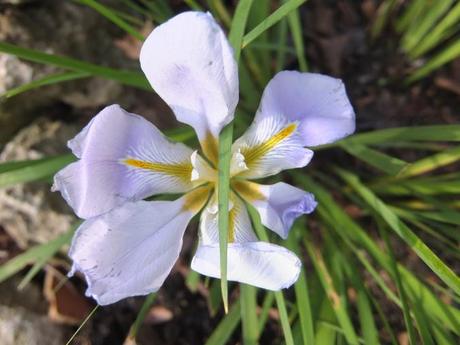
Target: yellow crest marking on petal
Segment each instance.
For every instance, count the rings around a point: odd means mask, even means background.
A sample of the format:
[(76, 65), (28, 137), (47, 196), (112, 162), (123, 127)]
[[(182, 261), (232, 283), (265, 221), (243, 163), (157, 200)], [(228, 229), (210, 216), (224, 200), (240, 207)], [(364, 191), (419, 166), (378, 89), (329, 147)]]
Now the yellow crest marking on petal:
[(295, 123), (291, 123), (282, 129), (266, 141), (253, 147), (242, 148), (240, 152), (244, 155), (246, 166), (250, 167), (265, 155), (277, 145), (284, 140), (294, 133), (298, 126), (299, 125)]
[(212, 132), (207, 132), (204, 139), (200, 143), (204, 154), (208, 159), (214, 166), (215, 167), (217, 167), (218, 159), (218, 140), (210, 133)]
[(195, 213), (199, 212), (208, 200), (211, 189), (212, 191), (212, 186), (204, 186), (195, 189), (188, 193), (184, 195), (184, 204), (182, 208), (183, 210), (188, 211)]
[(230, 210), (229, 214), (228, 233), (228, 243), (231, 243), (235, 241), (235, 222), (237, 214), (238, 210), (239, 212), (239, 207), (235, 204), (233, 208)]
[(136, 159), (132, 158), (128, 158), (121, 161), (125, 164), (137, 168), (149, 170), (156, 172), (165, 174), (177, 177), (186, 182), (190, 182), (193, 168), (190, 162), (186, 162), (174, 164), (169, 164), (150, 162)]
[(247, 201), (250, 202), (265, 200), (266, 198), (262, 193), (258, 184), (253, 182), (235, 179), (231, 181), (231, 185), (233, 189)]

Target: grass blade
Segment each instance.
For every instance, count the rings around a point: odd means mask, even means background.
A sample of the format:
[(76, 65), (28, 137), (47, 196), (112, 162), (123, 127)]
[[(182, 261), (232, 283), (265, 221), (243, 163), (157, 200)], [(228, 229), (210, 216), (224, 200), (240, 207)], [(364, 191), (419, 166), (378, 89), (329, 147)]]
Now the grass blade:
[(460, 56), (460, 40), (456, 40), (445, 48), (426, 63), (421, 67), (414, 72), (411, 76), (407, 78), (406, 82), (409, 84), (423, 78), (436, 69)]
[(315, 150), (345, 145), (349, 144), (364, 145), (388, 144), (395, 143), (417, 141), (426, 141), (459, 142), (460, 140), (460, 125), (435, 125), (433, 126), (427, 126), (407, 127), (393, 128), (373, 131), (364, 133), (356, 134), (333, 144), (325, 145), (314, 149)]
[[(319, 205), (317, 211), (323, 221), (336, 231), (337, 235), (344, 240), (345, 243), (353, 243), (356, 245), (351, 249), (358, 254), (360, 254), (359, 248), (366, 251), (374, 260), (388, 272), (391, 273), (391, 265), (390, 260), (386, 254), (380, 248), (364, 229), (355, 222), (320, 184), (309, 177), (305, 175), (301, 175), (295, 172), (290, 172), (296, 183), (313, 193), (318, 201)], [(398, 265), (404, 288), (413, 303), (415, 300), (423, 306), (426, 314), (430, 316), (430, 319), (443, 325), (451, 331), (460, 335), (460, 311), (452, 306), (447, 304), (442, 301), (422, 282), (410, 271), (403, 266)], [(387, 296), (391, 296), (392, 293), (390, 289)], [(377, 280), (380, 276), (376, 274)], [(347, 228), (347, 232), (342, 230)], [(398, 300), (396, 296), (395, 304)]]
[(84, 326), (94, 314), (97, 310), (99, 307), (99, 305), (96, 305), (93, 309), (83, 321), (78, 328), (73, 334), (69, 340), (67, 341), (66, 345), (70, 345), (74, 339), (78, 334)]
[(460, 279), (434, 252), (398, 218), (399, 217), (371, 191), (360, 182), (357, 176), (340, 169), (336, 171), (369, 205), (374, 211), (382, 217), (385, 221), (414, 251), (433, 271), (448, 286), (453, 289), (457, 295), (460, 295)]
[(367, 163), (377, 169), (387, 174), (392, 175), (397, 175), (407, 167), (408, 163), (399, 159), (373, 149), (371, 149), (363, 145), (347, 144), (342, 144), (341, 146), (345, 151), (363, 161)]
[(407, 168), (398, 175), (398, 178), (404, 178), (411, 177), (429, 172), (444, 166), (451, 164), (460, 160), (460, 146), (455, 147), (422, 159), (410, 164)]
[[(0, 188), (4, 188), (15, 184), (29, 182), (47, 178), (51, 176), (68, 164), (75, 160), (75, 156), (69, 154), (29, 161), (19, 162), (15, 162), (17, 167), (8, 169), (2, 173), (0, 164)], [(6, 163), (11, 167), (12, 162)]]
[[(217, 188), (218, 200), (218, 220), (219, 236), (220, 258), (221, 284), (221, 291), (225, 312), (228, 312), (228, 293), (227, 270), (227, 257), (228, 235), (229, 218), (230, 176), (230, 168), (231, 148), (233, 137), (233, 123), (229, 123), (222, 131), (219, 138), (218, 180)], [(246, 0), (239, 3), (232, 23), (232, 27), (230, 31), (229, 39), (235, 53), (236, 60), (239, 61), (242, 36), (245, 30), (248, 14), (253, 0)]]
[(308, 70), (308, 65), (305, 56), (305, 51), (303, 42), (302, 31), (302, 26), (300, 17), (298, 9), (297, 9), (289, 13), (287, 17), (295, 48), (300, 71), (305, 72)]
[(144, 36), (140, 33), (128, 23), (108, 7), (95, 0), (74, 0), (79, 3), (87, 6), (91, 8), (96, 11), (109, 20), (117, 26), (140, 41), (144, 41)]
[(59, 236), (50, 242), (33, 247), (13, 258), (1, 266), (0, 267), (0, 283), (4, 281), (21, 270), (28, 265), (32, 263), (46, 261), (57, 253), (62, 246), (69, 243), (73, 235), (76, 225), (74, 225), (69, 231)]
[(243, 343), (246, 345), (254, 345), (258, 343), (258, 323), (256, 311), (257, 311), (257, 307), (256, 298), (257, 290), (255, 287), (245, 284), (240, 284), (240, 290), (241, 312), (241, 316), (243, 335)]
[(43, 86), (50, 85), (62, 82), (75, 80), (89, 77), (91, 76), (88, 72), (74, 71), (68, 72), (63, 72), (52, 74), (40, 79), (34, 80), (29, 83), (21, 85), (15, 88), (11, 89), (7, 91), (1, 96), (4, 97), (9, 98), (17, 95)]
[(97, 76), (120, 82), (120, 83), (146, 90), (152, 90), (144, 75), (140, 72), (115, 69), (110, 68), (89, 63), (79, 60), (67, 57), (45, 53), (26, 48), (19, 47), (5, 42), (0, 42), (0, 52), (13, 55), (23, 59), (43, 64), (50, 65), (74, 71), (85, 72), (93, 76)]
[(242, 46), (243, 48), (249, 44), (253, 41), (259, 36), (271, 27), (277, 23), (281, 20), (291, 12), (301, 5), (307, 1), (305, 0), (289, 0), (264, 20), (247, 34), (243, 37), (243, 41)]
[(304, 244), (307, 250), (324, 289), (329, 299), (335, 314), (340, 325), (343, 330), (346, 339), (349, 344), (358, 345), (359, 341), (349, 316), (344, 302), (334, 286), (331, 274), (327, 268), (324, 260), (318, 250), (314, 250), (309, 241), (305, 239)]
[[(289, 345), (294, 345), (292, 331), (290, 325), (283, 294), (280, 290), (276, 292), (274, 292), (281, 323), (286, 344)], [(269, 238), (265, 229), (261, 222), (260, 216), (255, 208), (251, 204), (246, 204), (251, 219), (256, 232), (259, 237), (262, 241), (269, 242)]]
[(384, 240), (386, 248), (390, 258), (391, 262), (392, 275), (395, 277), (396, 285), (400, 299), (402, 303), (404, 322), (406, 326), (407, 331), (410, 344), (415, 345), (416, 341), (415, 331), (411, 319), (409, 305), (404, 288), (401, 282), (401, 279), (399, 271), (397, 267), (396, 260), (388, 238), (388, 235), (382, 225), (383, 224), (379, 224), (380, 232)]
[(238, 324), (240, 320), (241, 310), (240, 302), (238, 300), (232, 307), (228, 313), (222, 320), (208, 339), (204, 345), (223, 345), (228, 344), (228, 341)]
[[(304, 267), (301, 272), (297, 281), (294, 286), (296, 298), (296, 302), (299, 314), (301, 332), (304, 345), (310, 345), (315, 343), (314, 329), (313, 320), (306, 276)], [(288, 239), (288, 248), (299, 256), (300, 256), (300, 249), (295, 235), (299, 233), (300, 227), (297, 223), (291, 231), (291, 234)]]
[(269, 315), (270, 309), (272, 307), (274, 300), (275, 297), (273, 292), (269, 291), (268, 291), (263, 302), (260, 314), (258, 320), (258, 326), (259, 334), (262, 334), (263, 331)]
[(410, 53), (411, 58), (414, 59), (420, 56), (441, 43), (446, 37), (449, 30), (457, 24), (460, 19), (460, 3), (457, 3), (453, 8), (449, 10), (446, 16), (436, 25), (434, 29), (429, 32), (424, 38)]
[(144, 302), (140, 310), (137, 315), (136, 319), (130, 328), (127, 340), (135, 341), (135, 340), (140, 329), (144, 321), (144, 320), (148, 313), (156, 298), (156, 294), (155, 293), (151, 293), (146, 297)]
[(274, 292), (275, 297), (282, 327), (285, 341), (287, 345), (294, 345), (294, 342), (292, 332), (290, 325), (284, 298), (282, 291), (278, 291)]

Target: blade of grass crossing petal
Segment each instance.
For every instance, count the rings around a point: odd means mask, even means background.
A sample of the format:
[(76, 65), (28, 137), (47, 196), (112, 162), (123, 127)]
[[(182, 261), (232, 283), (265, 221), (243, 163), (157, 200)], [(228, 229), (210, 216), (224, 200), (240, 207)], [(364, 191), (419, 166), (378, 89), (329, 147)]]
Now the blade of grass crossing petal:
[(386, 231), (380, 221), (378, 221), (378, 225), (381, 235), (384, 240), (386, 248), (390, 258), (392, 274), (395, 278), (396, 286), (402, 303), (403, 315), (405, 323), (410, 344), (415, 345), (416, 343), (416, 337), (410, 314), (409, 305), (403, 285), (402, 286), (400, 275), (392, 247), (391, 247), (387, 232)]
[(259, 36), (286, 16), (292, 11), (307, 1), (308, 0), (289, 0), (281, 6), (274, 12), (253, 29), (249, 33), (244, 36), (242, 44), (243, 48), (249, 44), (253, 41)]
[(353, 325), (350, 319), (344, 302), (336, 290), (333, 284), (332, 276), (327, 268), (323, 258), (318, 250), (314, 250), (309, 240), (305, 239), (304, 244), (309, 254), (316, 271), (322, 283), (324, 289), (329, 299), (338, 321), (344, 333), (346, 339), (349, 344), (357, 345), (359, 343), (358, 338), (354, 330)]
[(130, 328), (127, 340), (135, 341), (135, 340), (140, 329), (144, 321), (154, 302), (156, 298), (156, 294), (154, 293), (150, 293), (145, 299), (143, 304), (140, 309), (134, 322)]
[(367, 147), (363, 145), (345, 144), (340, 145), (345, 151), (363, 161), (367, 163), (377, 169), (387, 174), (392, 175), (396, 175), (408, 166), (408, 163), (399, 159), (373, 149)]
[[(228, 293), (227, 270), (227, 254), (228, 236), (229, 214), (229, 192), (231, 147), (233, 138), (233, 123), (229, 123), (222, 131), (219, 138), (218, 182), (217, 195), (218, 193), (218, 218), (219, 236), (220, 258), (221, 282), (221, 291), (225, 312), (228, 312)], [(244, 33), (248, 15), (253, 0), (247, 0), (239, 2), (233, 21), (229, 37), (230, 42), (235, 52), (235, 57), (238, 62), (239, 60), (242, 36)]]
[(367, 188), (360, 182), (358, 177), (341, 169), (336, 172), (369, 204), (373, 210), (379, 214), (385, 221), (414, 251), (433, 271), (435, 274), (460, 296), (460, 279), (435, 253), (396, 216), (372, 191)]
[(41, 262), (46, 258), (45, 262), (53, 256), (66, 244), (70, 243), (72, 236), (77, 225), (74, 225), (69, 231), (59, 236), (55, 239), (47, 243), (35, 246), (11, 259), (7, 262), (0, 266), (0, 283), (4, 281), (24, 268), (31, 263)]
[(460, 54), (460, 40), (456, 40), (437, 54), (431, 58), (421, 67), (414, 72), (406, 79), (406, 83), (410, 84), (426, 76), (433, 71), (437, 69), (447, 63), (457, 58)]
[(426, 157), (415, 162), (411, 164), (403, 171), (398, 175), (398, 178), (402, 178), (411, 177), (418, 175), (423, 174), (447, 165), (457, 162), (460, 158), (460, 146), (458, 146), (439, 153)]
[(119, 16), (113, 10), (97, 1), (93, 0), (73, 0), (91, 8), (99, 13), (120, 28), (137, 39), (143, 42), (144, 38), (143, 35), (139, 33), (139, 32), (123, 19)]
[(16, 46), (5, 42), (0, 42), (0, 52), (13, 55), (23, 59), (47, 65), (51, 65), (74, 71), (86, 72), (92, 75), (101, 77), (146, 90), (152, 90), (144, 75), (140, 72), (115, 69), (110, 68), (89, 63), (79, 60), (67, 57), (50, 54)]
[(24, 84), (9, 90), (0, 96), (9, 98), (28, 91), (44, 86), (56, 84), (62, 82), (75, 80), (89, 77), (91, 76), (88, 72), (73, 71), (68, 72), (62, 72), (49, 75), (40, 79), (34, 80), (32, 82)]
[[(274, 292), (278, 310), (280, 316), (280, 320), (283, 331), (285, 341), (287, 345), (293, 345), (293, 340), (292, 331), (290, 325), (283, 293), (280, 291), (276, 291), (278, 292)], [(253, 224), (255, 230), (260, 239), (265, 242), (269, 242), (269, 238), (265, 229), (261, 222), (260, 216), (255, 208), (251, 204), (246, 204), (248, 208), (249, 214)]]
[(257, 312), (257, 307), (256, 298), (257, 290), (255, 287), (245, 284), (240, 284), (240, 291), (241, 311), (241, 315), (243, 339), (243, 343), (246, 345), (254, 345), (258, 343), (258, 324), (256, 310)]
[[(305, 57), (305, 53), (302, 34), (302, 28), (301, 21), (298, 8), (297, 9), (288, 14), (287, 18), (294, 45), (296, 52), (300, 71), (305, 72), (308, 70), (308, 65)], [(285, 4), (288, 0), (284, 0)]]
[(18, 165), (18, 168), (9, 170), (0, 174), (0, 188), (4, 188), (15, 184), (29, 182), (43, 179), (49, 177), (68, 164), (75, 160), (75, 156), (69, 154), (59, 156), (30, 161), (30, 165)]
[[(314, 335), (313, 315), (312, 317), (310, 300), (305, 270), (303, 267), (297, 281), (294, 286), (295, 290), (297, 308), (299, 313), (301, 332), (304, 345), (315, 344)], [(298, 243), (298, 239), (296, 235), (300, 232), (301, 226), (297, 223), (291, 231), (287, 244), (288, 248), (299, 256), (301, 255)]]
[(228, 344), (229, 339), (233, 333), (237, 326), (240, 320), (241, 312), (240, 302), (238, 300), (232, 307), (228, 313), (224, 316), (222, 320), (213, 332), (204, 345), (223, 345)]

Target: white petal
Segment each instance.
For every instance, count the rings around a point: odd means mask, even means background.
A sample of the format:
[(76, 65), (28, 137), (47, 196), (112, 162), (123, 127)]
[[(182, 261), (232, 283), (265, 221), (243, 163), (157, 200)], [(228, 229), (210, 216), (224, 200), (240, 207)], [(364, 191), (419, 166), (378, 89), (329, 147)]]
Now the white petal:
[(217, 171), (211, 167), (209, 165), (202, 157), (198, 155), (198, 151), (194, 151), (191, 157), (191, 162), (193, 167), (191, 180), (197, 182), (217, 182)]
[(79, 217), (88, 218), (101, 214), (127, 201), (139, 200), (158, 193), (176, 193), (188, 191), (197, 185), (191, 181), (192, 165), (190, 161), (193, 151), (182, 144), (170, 142), (154, 125), (137, 115), (128, 113), (117, 105), (112, 105), (104, 109), (73, 139), (69, 143), (69, 147), (81, 160), (72, 164), (55, 174), (53, 190), (60, 190), (63, 196)]
[(250, 203), (256, 208), (260, 215), (262, 224), (275, 232), (284, 239), (288, 238), (289, 231), (295, 219), (302, 215), (313, 212), (317, 205), (313, 195), (286, 183), (281, 182), (271, 185), (263, 185), (247, 181), (234, 181), (232, 185), (235, 191), (239, 193), (246, 201)]
[[(243, 201), (233, 193), (230, 200), (228, 240), (230, 242), (246, 242), (257, 241), (257, 238), (253, 232), (251, 223), (247, 209)], [(200, 220), (200, 243), (205, 245), (208, 244), (219, 243), (218, 216), (218, 210), (215, 192), (207, 206), (202, 212)]]
[[(301, 263), (295, 254), (284, 248), (276, 245), (263, 242), (248, 242), (244, 243), (232, 243), (228, 245), (228, 269), (227, 276), (228, 280), (244, 283), (270, 290), (276, 291), (281, 289), (290, 287), (297, 279), (300, 273)], [(191, 265), (192, 269), (202, 274), (220, 279), (220, 266), (219, 243), (211, 245), (200, 245), (198, 248)]]
[(273, 78), (266, 87), (256, 116), (256, 120), (266, 117), (281, 116), (290, 121), (298, 121), (303, 146), (315, 146), (330, 143), (353, 133), (355, 129), (355, 114), (348, 98), (342, 81), (325, 75), (310, 73), (302, 73), (295, 71), (281, 71)]
[[(251, 179), (256, 178), (260, 178), (276, 174), (285, 169), (299, 168), (307, 165), (311, 159), (313, 154), (311, 150), (304, 148), (298, 129), (299, 124), (296, 122), (290, 122), (284, 116), (274, 116), (257, 117), (252, 124), (242, 137), (235, 141), (232, 147), (233, 158), (231, 165), (231, 172), (235, 175)], [(242, 166), (242, 160), (238, 155), (244, 156), (244, 163), (247, 169), (238, 169), (237, 165)]]
[(185, 196), (175, 201), (129, 202), (101, 216), (86, 220), (79, 228), (75, 234), (69, 254), (74, 262), (73, 271), (80, 271), (84, 274), (88, 284), (87, 295), (96, 299), (99, 304), (103, 305), (110, 304), (127, 297), (147, 294), (158, 290), (161, 286), (178, 258), (182, 243), (183, 234), (188, 223), (193, 216), (205, 202), (207, 197), (207, 191), (203, 190), (199, 191), (204, 193), (198, 201), (195, 194), (195, 208), (188, 205), (189, 197)]
[(221, 129), (232, 120), (235, 108), (238, 101), (238, 72), (232, 49), (222, 30), (209, 13), (195, 12), (185, 12), (176, 16), (154, 29), (142, 46), (140, 57), (141, 67), (153, 88), (172, 109), (179, 121), (191, 125), (197, 133), (200, 141), (204, 141), (208, 132), (216, 139)]

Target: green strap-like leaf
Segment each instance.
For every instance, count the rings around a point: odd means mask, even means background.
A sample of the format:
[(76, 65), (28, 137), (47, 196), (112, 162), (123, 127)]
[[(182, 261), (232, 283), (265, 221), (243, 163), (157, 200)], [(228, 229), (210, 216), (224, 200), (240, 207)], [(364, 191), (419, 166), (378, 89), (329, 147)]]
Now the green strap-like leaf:
[(62, 68), (74, 71), (85, 72), (93, 76), (98, 76), (103, 78), (117, 81), (124, 84), (147, 90), (152, 90), (144, 75), (140, 72), (115, 69), (110, 68), (93, 64), (79, 60), (67, 57), (40, 52), (35, 50), (20, 47), (4, 42), (0, 42), (0, 52), (13, 55), (23, 59), (43, 64), (56, 66)]
[(253, 41), (259, 36), (271, 27), (277, 23), (290, 13), (301, 5), (307, 1), (305, 0), (290, 0), (281, 6), (274, 12), (268, 17), (247, 34), (244, 36), (242, 44), (243, 48), (249, 44)]
[[(227, 270), (227, 257), (228, 235), (229, 218), (230, 176), (230, 171), (231, 149), (233, 138), (233, 123), (229, 123), (222, 131), (219, 138), (218, 185), (217, 191), (218, 197), (218, 218), (219, 236), (220, 258), (221, 284), (221, 292), (225, 311), (228, 312), (228, 293)], [(242, 36), (245, 30), (248, 14), (253, 0), (244, 0), (239, 2), (233, 19), (232, 26), (229, 37), (230, 42), (234, 50), (236, 60), (239, 61)]]
[(397, 233), (432, 270), (442, 280), (460, 296), (460, 279), (434, 252), (415, 234), (399, 219), (397, 215), (370, 190), (363, 185), (356, 176), (349, 173), (341, 169), (337, 171), (342, 178), (365, 200), (374, 211), (380, 215), (395, 233)]

